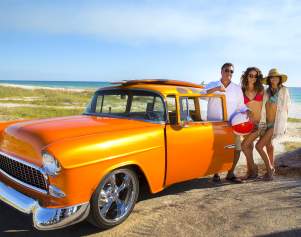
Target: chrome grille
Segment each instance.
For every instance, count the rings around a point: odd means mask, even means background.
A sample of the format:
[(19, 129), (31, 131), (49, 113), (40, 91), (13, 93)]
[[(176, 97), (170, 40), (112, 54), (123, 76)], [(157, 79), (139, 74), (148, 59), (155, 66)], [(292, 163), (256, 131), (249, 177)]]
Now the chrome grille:
[(47, 184), (43, 175), (40, 170), (29, 165), (27, 165), (18, 161), (7, 156), (2, 153), (0, 153), (0, 171), (1, 171), (10, 176), (26, 184), (42, 190), (47, 190)]

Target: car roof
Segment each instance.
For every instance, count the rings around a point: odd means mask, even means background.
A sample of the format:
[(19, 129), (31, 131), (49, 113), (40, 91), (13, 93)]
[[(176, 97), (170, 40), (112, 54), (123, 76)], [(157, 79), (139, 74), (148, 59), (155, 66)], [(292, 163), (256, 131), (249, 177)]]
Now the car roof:
[(183, 81), (164, 79), (144, 79), (140, 80), (132, 80), (117, 82), (111, 83), (116, 85), (117, 86), (113, 86), (104, 88), (100, 88), (100, 90), (107, 89), (138, 89), (155, 91), (160, 92), (160, 93), (165, 95), (170, 94), (177, 95), (175, 94), (188, 95), (199, 95), (199, 94), (204, 92), (204, 86), (200, 85), (194, 83)]

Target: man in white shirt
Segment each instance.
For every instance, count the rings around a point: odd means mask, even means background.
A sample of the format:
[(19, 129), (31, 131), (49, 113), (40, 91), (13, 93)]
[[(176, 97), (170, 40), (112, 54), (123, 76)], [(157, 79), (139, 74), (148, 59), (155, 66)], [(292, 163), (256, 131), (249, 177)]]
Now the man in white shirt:
[[(234, 67), (232, 63), (225, 63), (221, 69), (221, 80), (217, 81), (210, 82), (205, 88), (207, 93), (224, 94), (226, 98), (228, 121), (236, 112), (240, 111), (245, 110), (246, 107), (244, 103), (243, 93), (240, 86), (232, 82), (231, 82), (233, 71), (234, 73)], [(208, 112), (207, 116), (208, 120), (217, 120), (219, 121), (223, 119), (223, 113), (221, 103), (219, 99), (211, 98), (208, 103)], [(226, 179), (232, 182), (241, 183), (242, 181), (234, 175), (234, 170), (236, 166), (240, 156), (241, 150), (241, 141), (240, 136), (235, 135), (235, 146), (234, 159), (232, 167), (228, 172)], [(213, 178), (213, 181), (220, 182), (220, 176), (216, 173)]]

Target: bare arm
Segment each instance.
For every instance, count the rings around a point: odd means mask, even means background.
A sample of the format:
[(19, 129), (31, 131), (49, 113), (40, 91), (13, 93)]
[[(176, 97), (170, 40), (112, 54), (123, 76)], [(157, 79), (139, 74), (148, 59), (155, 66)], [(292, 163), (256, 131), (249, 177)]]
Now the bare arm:
[(222, 92), (226, 92), (225, 91), (224, 87), (220, 86), (216, 87), (215, 87), (208, 90), (207, 91), (208, 94), (211, 94), (218, 91)]

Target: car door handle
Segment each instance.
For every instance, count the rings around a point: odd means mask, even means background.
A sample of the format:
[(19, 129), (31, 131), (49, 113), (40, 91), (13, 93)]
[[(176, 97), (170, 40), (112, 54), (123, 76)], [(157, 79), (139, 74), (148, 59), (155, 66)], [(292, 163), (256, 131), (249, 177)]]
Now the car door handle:
[(234, 149), (236, 147), (235, 144), (230, 144), (228, 145), (227, 145), (223, 148), (228, 149)]
[(228, 125), (222, 125), (222, 128), (230, 128), (230, 126)]

